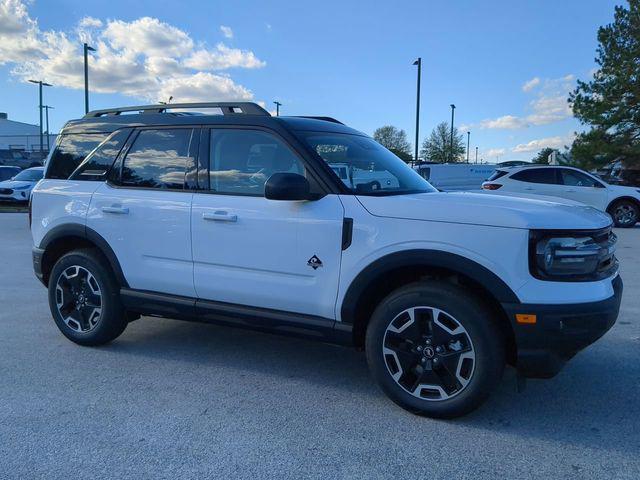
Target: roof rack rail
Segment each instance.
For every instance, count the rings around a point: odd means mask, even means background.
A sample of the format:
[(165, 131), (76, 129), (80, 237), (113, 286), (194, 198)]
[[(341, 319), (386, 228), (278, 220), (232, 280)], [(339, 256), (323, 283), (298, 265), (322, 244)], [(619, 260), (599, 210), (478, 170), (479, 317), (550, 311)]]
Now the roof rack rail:
[(240, 114), (249, 115), (253, 115), (270, 116), (269, 112), (259, 105), (252, 102), (204, 102), (200, 103), (188, 103), (162, 104), (134, 106), (89, 111), (83, 118), (95, 118), (105, 116), (119, 115), (124, 112), (139, 112), (143, 114), (149, 114), (164, 113), (168, 110), (180, 109), (213, 108), (218, 108), (222, 110), (223, 115), (236, 115)]
[(297, 118), (304, 118), (320, 120), (326, 121), (339, 124), (344, 125), (344, 123), (332, 117), (324, 116), (297, 116)]

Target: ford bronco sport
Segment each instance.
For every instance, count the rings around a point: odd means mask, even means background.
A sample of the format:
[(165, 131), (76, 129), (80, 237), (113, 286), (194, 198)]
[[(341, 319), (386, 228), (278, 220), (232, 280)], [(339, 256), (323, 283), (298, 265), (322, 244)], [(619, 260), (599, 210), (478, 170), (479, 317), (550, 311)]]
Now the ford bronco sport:
[[(392, 401), (415, 413), (451, 419), (476, 409), (496, 386), (507, 363), (515, 366), (521, 377), (552, 377), (569, 358), (604, 334), (615, 323), (622, 293), (610, 216), (592, 208), (540, 200), (438, 191), (402, 161), (367, 136), (328, 117), (272, 117), (258, 105), (243, 102), (141, 106), (91, 112), (65, 125), (46, 168), (45, 179), (34, 188), (30, 217), (33, 239), (33, 263), (36, 275), (47, 288), (54, 322), (66, 337), (81, 345), (101, 345), (121, 335), (128, 323), (143, 315), (218, 323), (363, 347), (373, 376)], [(195, 109), (210, 109), (203, 115), (188, 112)], [(336, 174), (340, 166), (348, 178)]]

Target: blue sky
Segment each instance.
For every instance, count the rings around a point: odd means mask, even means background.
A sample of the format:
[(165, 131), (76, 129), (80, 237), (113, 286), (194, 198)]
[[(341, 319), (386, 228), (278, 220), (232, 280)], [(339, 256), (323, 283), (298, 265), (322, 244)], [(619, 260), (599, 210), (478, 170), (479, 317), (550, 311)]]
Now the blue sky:
[(55, 132), (69, 119), (83, 115), (81, 39), (87, 39), (99, 49), (92, 61), (91, 109), (164, 100), (172, 93), (174, 100), (223, 100), (241, 98), (264, 102), (270, 110), (274, 99), (283, 102), (282, 115), (331, 115), (368, 134), (388, 123), (404, 129), (413, 141), (415, 118), (415, 57), (423, 57), (421, 141), (439, 121), (450, 120), (450, 103), (456, 103), (456, 125), (471, 130), (471, 152), (477, 145), (484, 160), (530, 159), (543, 146), (559, 147), (571, 142), (573, 132), (582, 128), (570, 115), (564, 100), (577, 79), (587, 79), (594, 68), (597, 26), (611, 22), (616, 1), (604, 0), (473, 1), (355, 2), (326, 0), (322, 2), (284, 1), (185, 1), (168, 3), (155, 1), (0, 0), (0, 111), (7, 111), (13, 120), (37, 123), (37, 87), (25, 81), (35, 75), (57, 86), (45, 89), (45, 103), (55, 107), (49, 114)]

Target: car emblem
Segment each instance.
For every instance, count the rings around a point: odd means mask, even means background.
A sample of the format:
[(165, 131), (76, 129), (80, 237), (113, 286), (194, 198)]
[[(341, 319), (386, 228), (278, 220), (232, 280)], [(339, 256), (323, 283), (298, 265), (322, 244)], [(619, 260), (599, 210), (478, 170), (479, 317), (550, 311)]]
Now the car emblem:
[(315, 255), (308, 260), (307, 265), (311, 267), (315, 270), (318, 268), (323, 266), (323, 264), (321, 260)]

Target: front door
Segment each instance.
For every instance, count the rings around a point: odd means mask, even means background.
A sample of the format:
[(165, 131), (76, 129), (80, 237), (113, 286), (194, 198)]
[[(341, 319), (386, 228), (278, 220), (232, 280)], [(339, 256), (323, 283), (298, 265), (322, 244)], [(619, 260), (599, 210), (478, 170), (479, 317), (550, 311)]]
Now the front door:
[(338, 195), (327, 195), (315, 201), (285, 201), (269, 200), (264, 197), (264, 183), (275, 172), (293, 172), (307, 176), (313, 188), (314, 182), (302, 159), (276, 134), (267, 130), (244, 128), (216, 128), (209, 131), (209, 166), (206, 191), (194, 194), (192, 210), (194, 277), (197, 296), (202, 299), (299, 313), (335, 319), (334, 309), (338, 286), (344, 209)]
[(560, 177), (563, 189), (563, 197), (583, 203), (604, 211), (607, 207), (608, 193), (606, 188), (599, 182), (595, 179), (579, 171), (566, 168), (560, 168)]

